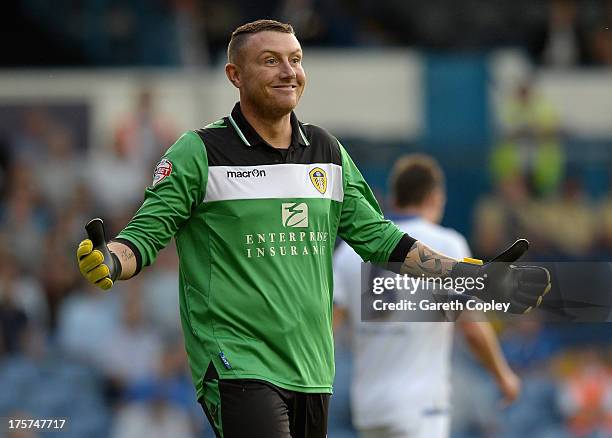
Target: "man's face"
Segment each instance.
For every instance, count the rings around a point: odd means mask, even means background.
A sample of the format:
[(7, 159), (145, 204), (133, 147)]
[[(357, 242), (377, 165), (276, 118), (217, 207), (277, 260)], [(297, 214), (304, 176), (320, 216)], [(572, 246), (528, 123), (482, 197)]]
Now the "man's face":
[(269, 116), (278, 117), (288, 114), (296, 107), (303, 92), (306, 81), (306, 76), (301, 64), (302, 60), (302, 49), (297, 39), (293, 34), (270, 31), (264, 31), (249, 36), (238, 54), (236, 61), (236, 80), (231, 81), (240, 89), (241, 102), (248, 102)]

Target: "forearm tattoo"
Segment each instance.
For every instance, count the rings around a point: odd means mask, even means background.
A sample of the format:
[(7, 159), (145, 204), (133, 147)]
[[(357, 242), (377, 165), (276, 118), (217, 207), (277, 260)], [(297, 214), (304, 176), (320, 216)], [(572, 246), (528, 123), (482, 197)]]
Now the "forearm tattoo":
[(413, 276), (419, 276), (424, 275), (427, 277), (446, 277), (450, 272), (457, 262), (457, 260), (436, 252), (417, 240), (411, 248), (404, 261), (400, 270), (401, 274), (405, 274)]
[(130, 259), (134, 258), (134, 255), (132, 251), (127, 249), (123, 249), (121, 252), (121, 260), (125, 262), (129, 261)]

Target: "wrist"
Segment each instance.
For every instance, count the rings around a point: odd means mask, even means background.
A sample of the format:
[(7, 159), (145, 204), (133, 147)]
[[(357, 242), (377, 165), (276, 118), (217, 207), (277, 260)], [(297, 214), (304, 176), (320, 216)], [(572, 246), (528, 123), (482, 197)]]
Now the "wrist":
[(507, 366), (501, 366), (497, 368), (496, 368), (494, 373), (494, 377), (497, 383), (497, 384), (502, 385), (506, 382), (509, 376), (513, 373), (511, 369)]
[(481, 275), (482, 267), (483, 264), (481, 260), (468, 258), (464, 258), (456, 263), (452, 269), (450, 273), (451, 278), (456, 278), (460, 277), (469, 278), (473, 278), (477, 277)]
[(109, 250), (110, 255), (112, 260), (113, 268), (111, 271), (110, 276), (112, 281), (115, 282), (116, 280), (121, 279), (122, 270), (122, 266), (120, 261), (118, 257), (114, 252)]

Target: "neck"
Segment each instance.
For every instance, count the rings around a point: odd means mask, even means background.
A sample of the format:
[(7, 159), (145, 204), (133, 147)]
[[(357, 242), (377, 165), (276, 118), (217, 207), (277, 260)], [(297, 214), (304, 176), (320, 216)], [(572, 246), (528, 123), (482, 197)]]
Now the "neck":
[(437, 222), (433, 213), (430, 209), (422, 207), (406, 207), (402, 208), (395, 208), (395, 212), (400, 215), (413, 216), (417, 216), (430, 222), (435, 223)]
[(292, 136), (291, 117), (290, 113), (280, 116), (275, 116), (268, 114), (263, 114), (259, 111), (257, 111), (256, 107), (241, 101), (240, 108), (245, 118), (261, 137), (273, 147), (281, 149), (286, 149), (290, 146)]

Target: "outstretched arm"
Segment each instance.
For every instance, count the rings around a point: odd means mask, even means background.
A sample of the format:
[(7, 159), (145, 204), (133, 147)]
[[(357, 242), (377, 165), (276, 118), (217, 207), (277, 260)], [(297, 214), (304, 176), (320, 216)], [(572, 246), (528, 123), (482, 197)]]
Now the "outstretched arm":
[(126, 280), (136, 275), (142, 267), (153, 263), (158, 253), (170, 241), (182, 224), (191, 216), (193, 206), (202, 204), (205, 194), (205, 186), (208, 175), (208, 163), (204, 145), (197, 132), (189, 131), (180, 137), (175, 144), (168, 149), (156, 167), (155, 176), (151, 185), (146, 188), (143, 202), (136, 214), (112, 242), (108, 242), (101, 219), (91, 220), (86, 227), (88, 238), (82, 241), (77, 250), (77, 258), (80, 272), (91, 283), (105, 290), (110, 289), (116, 280)]
[(479, 279), (484, 286), (480, 289), (470, 291), (468, 294), (487, 302), (496, 301), (509, 303), (509, 313), (526, 313), (539, 306), (551, 287), (551, 279), (549, 271), (545, 267), (518, 265), (511, 264), (517, 260), (527, 251), (529, 244), (526, 239), (519, 239), (514, 244), (487, 263), (480, 260), (466, 258), (460, 261), (437, 252), (418, 241), (414, 242), (407, 253), (401, 266), (390, 268), (396, 272), (412, 276), (445, 277), (464, 281), (468, 278)]
[(435, 251), (419, 241), (416, 241), (408, 252), (404, 261), (400, 269), (400, 273), (412, 276), (419, 276), (424, 275), (428, 277), (448, 277), (458, 261), (457, 260)]

